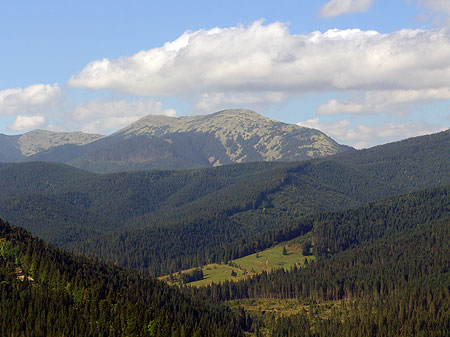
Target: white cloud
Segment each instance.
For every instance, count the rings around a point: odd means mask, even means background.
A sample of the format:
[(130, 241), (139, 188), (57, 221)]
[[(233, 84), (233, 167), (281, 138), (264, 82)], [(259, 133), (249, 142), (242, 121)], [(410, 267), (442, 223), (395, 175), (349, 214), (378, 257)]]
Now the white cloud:
[(76, 107), (73, 113), (73, 117), (76, 122), (82, 131), (92, 133), (103, 133), (119, 129), (145, 116), (150, 114), (172, 116), (176, 116), (176, 111), (173, 109), (163, 109), (162, 103), (151, 99), (139, 99), (141, 100), (129, 101), (124, 100), (116, 101), (105, 101), (97, 100), (84, 103)]
[(22, 131), (35, 129), (43, 126), (46, 122), (46, 121), (45, 117), (38, 115), (32, 116), (28, 116), (18, 115), (15, 120), (13, 124), (8, 127), (11, 130), (18, 131)]
[(331, 0), (322, 7), (320, 9), (318, 13), (319, 17), (326, 17), (324, 18), (332, 17), (336, 17), (345, 14), (356, 12), (364, 12), (368, 10), (371, 6), (374, 0)]
[(317, 112), (318, 115), (328, 115), (351, 114), (359, 115), (370, 114), (375, 114), (385, 112), (391, 114), (404, 115), (410, 112), (413, 106), (420, 104), (425, 104), (437, 99), (450, 99), (450, 88), (441, 88), (439, 89), (405, 90), (371, 91), (367, 92), (363, 95), (354, 96), (347, 100), (341, 100), (333, 99), (319, 106)]
[(365, 148), (380, 144), (396, 141), (407, 138), (422, 135), (433, 133), (445, 130), (442, 126), (430, 124), (422, 121), (414, 122), (391, 122), (379, 125), (372, 126), (358, 125), (353, 127), (348, 119), (335, 122), (323, 122), (318, 118), (314, 118), (306, 121), (297, 123), (297, 125), (318, 129), (330, 136), (337, 141), (344, 144), (350, 145), (358, 149)]
[(450, 88), (450, 36), (447, 30), (406, 29), (386, 34), (356, 29), (344, 30), (333, 29), (323, 33), (317, 31), (306, 35), (290, 33), (286, 24), (278, 22), (266, 25), (260, 20), (247, 27), (241, 26), (223, 29), (219, 28), (184, 33), (178, 39), (163, 46), (118, 59), (105, 59), (92, 62), (68, 81), (69, 86), (93, 89), (111, 89), (144, 96), (200, 95), (200, 105), (204, 104), (204, 97), (218, 95), (235, 98), (240, 96), (244, 105), (248, 94), (275, 92), (288, 96), (310, 91), (385, 90), (409, 90)]
[(250, 106), (253, 108), (262, 108), (268, 104), (278, 103), (283, 101), (287, 95), (279, 92), (265, 92), (263, 93), (248, 92), (244, 93), (206, 93), (201, 95), (194, 109), (209, 113), (221, 110), (235, 108), (242, 108), (246, 106)]
[(62, 96), (62, 92), (58, 84), (56, 83), (52, 85), (44, 84), (38, 84), (23, 88), (15, 88), (5, 89), (0, 91), (0, 115), (5, 114), (21, 114), (29, 112), (34, 112), (49, 108), (59, 103)]

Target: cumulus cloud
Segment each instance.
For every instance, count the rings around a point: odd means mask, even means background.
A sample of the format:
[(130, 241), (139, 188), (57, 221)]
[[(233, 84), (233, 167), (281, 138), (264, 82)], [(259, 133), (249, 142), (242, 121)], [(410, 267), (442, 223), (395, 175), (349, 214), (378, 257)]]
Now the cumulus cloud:
[(450, 99), (450, 88), (441, 88), (437, 89), (407, 90), (373, 91), (367, 92), (363, 95), (354, 96), (347, 100), (341, 100), (333, 99), (324, 104), (320, 105), (317, 110), (317, 115), (328, 115), (351, 114), (359, 115), (368, 114), (375, 114), (383, 112), (391, 114), (404, 115), (410, 112), (413, 107), (418, 105), (422, 105), (437, 99)]
[(427, 30), (421, 29), (404, 29), (387, 34), (356, 29), (341, 30), (333, 29), (323, 33), (316, 31), (309, 34), (291, 34), (286, 24), (277, 22), (266, 25), (260, 20), (248, 26), (242, 26), (185, 32), (177, 39), (162, 46), (117, 59), (105, 59), (92, 62), (67, 82), (69, 86), (93, 89), (110, 89), (143, 96), (199, 95), (198, 107), (205, 106), (206, 96), (213, 100), (246, 104), (250, 95), (271, 98), (260, 93), (273, 92), (289, 96), (311, 91), (330, 91), (415, 90), (450, 89), (450, 35), (446, 29)]
[(322, 7), (320, 9), (318, 13), (319, 17), (329, 18), (330, 17), (336, 17), (345, 14), (356, 12), (364, 12), (368, 10), (371, 6), (374, 0), (331, 0)]
[(15, 120), (13, 124), (8, 127), (10, 130), (17, 131), (22, 131), (35, 129), (41, 127), (45, 125), (46, 121), (45, 117), (37, 115), (33, 116), (28, 116), (18, 115)]
[(5, 89), (0, 91), (0, 114), (15, 114), (29, 112), (34, 112), (51, 107), (60, 102), (62, 96), (62, 92), (58, 84), (56, 83), (52, 85), (42, 84), (31, 85), (25, 88), (15, 88)]
[(278, 92), (267, 92), (261, 93), (248, 92), (244, 93), (206, 93), (201, 95), (195, 107), (196, 111), (209, 112), (233, 108), (241, 108), (246, 106), (250, 106), (254, 108), (262, 108), (268, 104), (273, 104), (282, 102), (286, 96), (285, 94)]
[(396, 141), (407, 138), (422, 135), (438, 132), (446, 129), (439, 125), (430, 124), (422, 121), (414, 122), (391, 122), (379, 125), (371, 126), (360, 125), (352, 126), (349, 120), (343, 120), (335, 122), (323, 122), (318, 118), (314, 118), (306, 121), (297, 123), (297, 125), (307, 127), (318, 129), (330, 136), (337, 141), (344, 144), (350, 145), (358, 149), (365, 148), (380, 144)]
[(164, 109), (162, 103), (153, 99), (141, 99), (132, 101), (123, 100), (117, 101), (107, 101), (97, 100), (91, 101), (81, 104), (74, 109), (73, 118), (80, 127), (82, 131), (92, 133), (102, 133), (119, 129), (145, 116), (150, 114), (172, 116), (176, 116), (176, 111), (173, 109)]

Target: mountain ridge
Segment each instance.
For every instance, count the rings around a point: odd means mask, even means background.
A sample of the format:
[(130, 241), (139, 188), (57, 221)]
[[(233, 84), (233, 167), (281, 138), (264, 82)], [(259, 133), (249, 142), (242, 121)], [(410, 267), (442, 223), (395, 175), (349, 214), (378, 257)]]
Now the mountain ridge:
[[(84, 145), (105, 137), (102, 135), (84, 133), (80, 131), (70, 132), (56, 132), (40, 129), (36, 129), (23, 134), (10, 136), (2, 134), (0, 134), (0, 162), (15, 161), (19, 161), (39, 153), (59, 146), (68, 144), (79, 145)], [(3, 160), (10, 157), (17, 159), (14, 160)]]
[[(230, 141), (236, 141), (238, 137), (251, 142), (263, 161), (274, 161), (286, 159), (290, 161), (295, 160), (296, 154), (290, 151), (288, 155), (283, 155), (283, 137), (291, 136), (295, 139), (305, 141), (305, 137), (314, 137), (315, 143), (321, 142), (325, 147), (320, 149), (319, 155), (307, 154), (310, 158), (333, 154), (339, 152), (337, 143), (320, 131), (313, 129), (276, 121), (248, 109), (227, 109), (208, 115), (173, 117), (148, 115), (127, 127), (113, 134), (127, 137), (131, 134), (138, 135), (148, 135), (160, 137), (166, 136), (165, 140), (172, 141), (169, 135), (176, 133), (189, 132), (200, 132), (209, 134), (213, 133), (225, 148)], [(234, 152), (230, 147), (227, 151), (230, 161), (224, 163), (233, 163), (245, 162), (248, 155), (242, 152), (242, 148), (237, 141), (237, 148)], [(308, 149), (311, 153), (318, 149), (310, 142), (309, 144), (298, 145), (298, 149)], [(213, 166), (223, 164), (212, 155), (208, 159)]]
[[(173, 117), (154, 115), (149, 115), (108, 136), (83, 134), (79, 132), (60, 134), (37, 130), (18, 136), (0, 136), (0, 162), (41, 161), (50, 161), (64, 163), (98, 173), (106, 173), (133, 170), (160, 169), (187, 169), (216, 166), (235, 163), (262, 161), (294, 161), (327, 156), (348, 150), (350, 147), (337, 143), (321, 131), (276, 121), (250, 110), (233, 109), (220, 111), (207, 115)], [(23, 145), (19, 144), (18, 139), (23, 139)]]

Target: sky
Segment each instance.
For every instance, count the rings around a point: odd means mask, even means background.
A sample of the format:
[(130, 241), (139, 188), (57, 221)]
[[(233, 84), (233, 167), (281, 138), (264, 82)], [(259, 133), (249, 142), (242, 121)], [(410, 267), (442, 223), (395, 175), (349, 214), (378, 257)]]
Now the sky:
[(45, 1), (17, 0), (0, 3), (0, 122), (0, 134), (20, 134), (37, 128), (55, 131), (81, 131), (91, 133), (109, 134), (149, 114), (165, 115), (174, 117), (212, 113), (223, 109), (242, 108), (250, 109), (275, 120), (319, 129), (339, 142), (359, 148), (365, 148), (410, 137), (441, 131), (450, 128), (450, 0), (330, 0), (260, 1), (247, 0), (219, 2), (205, 1)]

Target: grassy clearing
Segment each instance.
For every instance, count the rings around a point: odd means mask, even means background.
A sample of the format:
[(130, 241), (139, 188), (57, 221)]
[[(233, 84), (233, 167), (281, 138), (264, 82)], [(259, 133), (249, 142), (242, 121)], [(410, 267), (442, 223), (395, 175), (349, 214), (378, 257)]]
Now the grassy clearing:
[(227, 305), (234, 308), (244, 307), (245, 311), (250, 313), (257, 314), (271, 313), (279, 315), (290, 315), (304, 312), (306, 310), (306, 306), (302, 305), (295, 299), (245, 299), (232, 301), (227, 302)]
[(342, 301), (330, 301), (317, 304), (301, 304), (295, 299), (274, 299), (254, 298), (252, 299), (248, 299), (236, 300), (227, 302), (227, 305), (233, 308), (243, 307), (248, 312), (254, 315), (274, 314), (275, 317), (286, 316), (302, 313), (307, 313), (315, 315), (320, 314), (320, 319), (327, 319), (332, 310), (339, 309), (342, 304)]
[[(246, 270), (255, 273), (259, 273), (263, 271), (270, 271), (273, 269), (278, 269), (283, 268), (289, 270), (296, 264), (299, 266), (304, 265), (305, 259), (312, 260), (313, 256), (305, 257), (302, 255), (300, 245), (296, 244), (292, 244), (290, 245), (282, 245), (271, 248), (258, 253), (252, 254), (248, 256), (234, 260), (233, 264), (240, 267), (244, 271)], [(283, 254), (283, 246), (286, 250), (286, 255)]]
[[(213, 283), (218, 283), (227, 280), (239, 280), (265, 271), (269, 272), (275, 269), (283, 268), (287, 270), (291, 269), (296, 265), (299, 267), (314, 260), (314, 256), (303, 256), (301, 246), (299, 243), (292, 242), (281, 245), (253, 254), (231, 261), (227, 264), (210, 264), (202, 267), (204, 278), (201, 280), (189, 283), (189, 285), (196, 286), (203, 286)], [(164, 276), (159, 278), (173, 284), (180, 284), (180, 278), (178, 274), (173, 274), (171, 280), (170, 276)], [(196, 268), (185, 270), (181, 273), (192, 273)], [(285, 254), (282, 253), (285, 248)]]
[[(245, 310), (253, 319), (263, 323), (263, 328), (259, 329), (261, 334), (258, 336), (270, 337), (270, 330), (264, 327), (270, 326), (274, 321), (283, 316), (284, 317), (297, 314), (307, 315), (310, 319), (312, 333), (316, 331), (315, 323), (319, 320), (325, 320), (337, 315), (349, 314), (346, 311), (344, 301), (330, 301), (321, 303), (303, 304), (299, 303), (297, 299), (267, 299), (255, 298), (253, 299), (245, 299), (226, 302), (229, 307), (235, 310), (243, 307)], [(247, 336), (256, 337), (256, 333), (248, 333)]]

